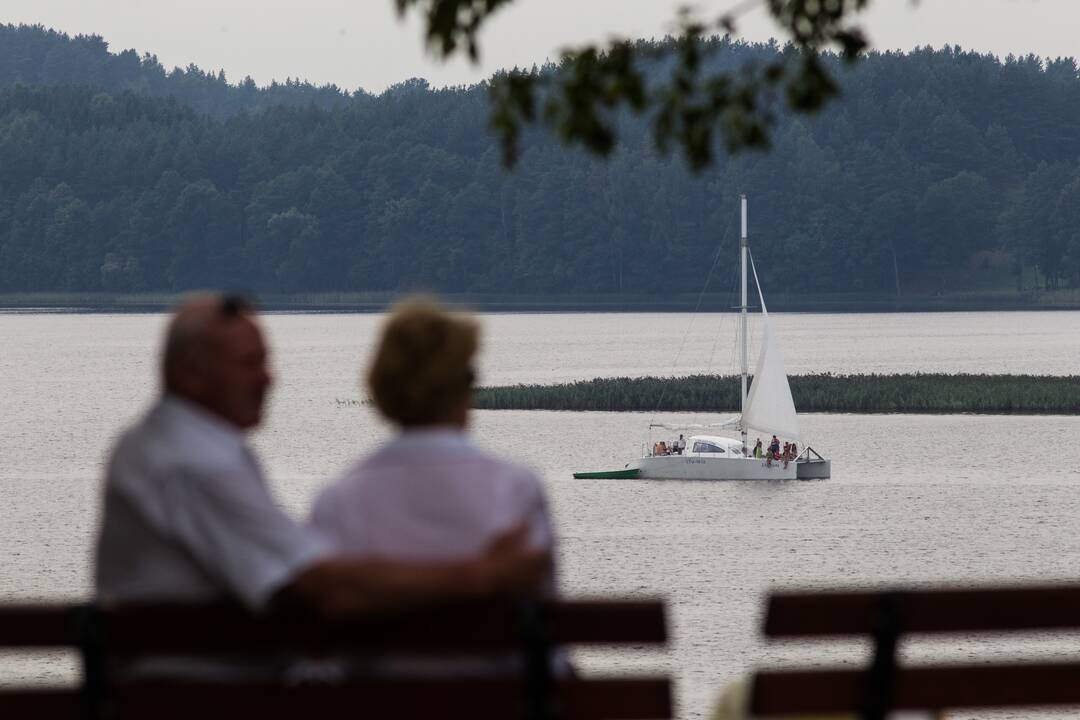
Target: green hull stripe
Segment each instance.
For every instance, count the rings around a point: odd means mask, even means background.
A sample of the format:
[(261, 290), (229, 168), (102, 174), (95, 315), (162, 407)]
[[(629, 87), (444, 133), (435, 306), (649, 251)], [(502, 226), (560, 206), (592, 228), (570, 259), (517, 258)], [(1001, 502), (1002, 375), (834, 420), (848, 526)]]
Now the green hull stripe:
[(635, 468), (633, 469), (627, 469), (611, 471), (573, 473), (574, 479), (635, 479), (639, 477), (639, 470)]

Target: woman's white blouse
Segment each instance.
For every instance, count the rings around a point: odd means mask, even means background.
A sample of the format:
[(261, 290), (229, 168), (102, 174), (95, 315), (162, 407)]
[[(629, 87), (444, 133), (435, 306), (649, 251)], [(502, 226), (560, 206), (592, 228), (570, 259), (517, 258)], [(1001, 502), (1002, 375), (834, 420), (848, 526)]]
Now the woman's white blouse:
[(468, 558), (482, 552), (495, 535), (522, 522), (528, 523), (530, 545), (550, 549), (553, 539), (541, 481), (532, 470), (494, 457), (473, 445), (464, 432), (448, 429), (409, 430), (351, 468), (322, 492), (313, 506), (310, 524), (342, 554), (405, 560), (447, 560)]

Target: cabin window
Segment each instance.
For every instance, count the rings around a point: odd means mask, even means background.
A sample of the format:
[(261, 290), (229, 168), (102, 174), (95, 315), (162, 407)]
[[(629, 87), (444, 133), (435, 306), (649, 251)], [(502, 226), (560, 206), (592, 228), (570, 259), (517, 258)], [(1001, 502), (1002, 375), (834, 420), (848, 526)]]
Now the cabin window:
[(712, 443), (702, 442), (699, 441), (694, 443), (693, 452), (698, 453), (725, 453), (724, 449)]

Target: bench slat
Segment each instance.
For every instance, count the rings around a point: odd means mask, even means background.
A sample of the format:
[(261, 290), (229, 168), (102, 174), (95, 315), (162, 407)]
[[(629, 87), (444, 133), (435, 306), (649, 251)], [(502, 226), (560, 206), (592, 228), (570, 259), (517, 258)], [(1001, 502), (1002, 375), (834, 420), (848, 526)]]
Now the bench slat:
[[(210, 718), (259, 717), (263, 720), (352, 716), (366, 714), (393, 717), (471, 717), (479, 720), (522, 717), (522, 684), (512, 680), (480, 680), (424, 681), (383, 680), (335, 686), (302, 686), (291, 688), (255, 685), (149, 684), (125, 688), (114, 706), (116, 720), (150, 718), (157, 720), (189, 720), (193, 717)], [(567, 680), (556, 683), (559, 701), (569, 717), (591, 720), (623, 719), (644, 720), (672, 717), (671, 684), (667, 678), (645, 677), (591, 680)], [(39, 720), (71, 720), (79, 715), (79, 693), (75, 690), (0, 690), (0, 717), (24, 717)]]
[(664, 602), (657, 600), (605, 602), (588, 601), (563, 601), (553, 606), (551, 617), (553, 642), (563, 644), (663, 644), (667, 642), (667, 627)]
[(0, 689), (0, 718), (31, 718), (45, 720), (72, 720), (79, 717), (80, 705), (80, 695), (77, 689), (65, 689), (43, 688), (39, 689)]
[[(897, 670), (892, 708), (898, 711), (921, 711), (942, 709), (1059, 706), (1080, 706), (1080, 663), (1062, 663), (1030, 664), (947, 665), (921, 666)], [(803, 714), (853, 713), (859, 711), (862, 700), (861, 687), (867, 675), (866, 671), (833, 669), (806, 671), (765, 671), (756, 673), (751, 696), (751, 713), (761, 717)]]
[[(427, 609), (411, 613), (362, 615), (345, 622), (328, 623), (291, 613), (256, 618), (235, 606), (135, 606), (104, 612), (106, 646), (117, 654), (214, 653), (290, 650), (300, 652), (328, 652), (337, 649), (361, 649), (373, 651), (451, 652), (504, 650), (520, 646), (517, 604), (506, 601)], [(560, 644), (663, 644), (667, 638), (664, 606), (661, 601), (561, 601), (548, 606), (553, 642)], [(70, 606), (0, 606), (0, 647), (71, 647), (76, 641)]]
[[(947, 633), (1029, 631), (1080, 628), (1080, 585), (1047, 587), (921, 590), (902, 591), (901, 629), (904, 634), (916, 633), (935, 634)], [(882, 592), (806, 592), (773, 594), (768, 601), (764, 633), (768, 638), (872, 635)]]
[[(192, 717), (258, 717), (263, 720), (337, 718), (349, 716), (422, 717), (465, 717), (496, 720), (524, 717), (522, 684), (516, 680), (385, 680), (337, 685), (285, 688), (280, 686), (232, 685), (135, 686), (125, 689), (116, 707), (116, 720), (139, 720), (150, 717), (160, 720), (188, 720)], [(671, 682), (664, 678), (622, 678), (598, 680), (569, 680), (556, 683), (558, 701), (570, 717), (586, 720), (671, 718)]]
[(70, 646), (72, 642), (72, 606), (60, 606), (2, 605), (0, 609), (0, 647), (37, 647), (42, 648)]

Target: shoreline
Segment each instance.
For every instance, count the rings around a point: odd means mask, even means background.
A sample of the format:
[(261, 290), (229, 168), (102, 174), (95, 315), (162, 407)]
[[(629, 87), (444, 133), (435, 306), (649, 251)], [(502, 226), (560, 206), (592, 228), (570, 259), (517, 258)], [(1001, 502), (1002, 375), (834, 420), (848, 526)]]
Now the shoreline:
[[(772, 295), (768, 307), (773, 312), (807, 313), (1003, 312), (1008, 311), (1080, 311), (1080, 290), (999, 291), (912, 295), (897, 297), (854, 294)], [(450, 306), (492, 313), (637, 313), (734, 312), (732, 297), (726, 294), (625, 295), (594, 294), (526, 295), (477, 293), (473, 294), (437, 294), (440, 299)], [(0, 293), (0, 312), (17, 313), (154, 313), (167, 311), (184, 297), (186, 293)], [(384, 292), (358, 293), (309, 293), (253, 295), (262, 312), (348, 314), (382, 312), (407, 293)]]

